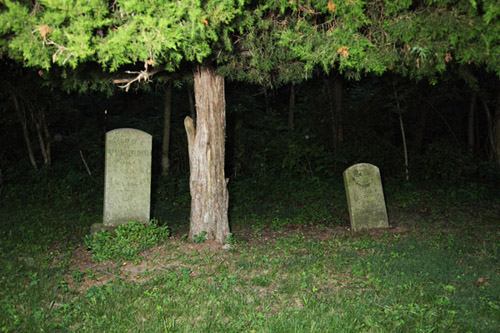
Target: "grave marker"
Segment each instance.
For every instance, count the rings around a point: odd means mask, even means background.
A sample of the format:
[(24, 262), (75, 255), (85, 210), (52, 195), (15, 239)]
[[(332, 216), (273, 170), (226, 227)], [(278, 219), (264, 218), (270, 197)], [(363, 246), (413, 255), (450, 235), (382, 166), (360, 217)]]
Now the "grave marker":
[(150, 219), (151, 172), (152, 135), (139, 130), (128, 128), (110, 130), (106, 135), (105, 158), (105, 177), (103, 223), (92, 226), (92, 234), (102, 229), (111, 229), (117, 226), (131, 221), (135, 221), (147, 223)]
[(384, 228), (389, 227), (387, 214), (383, 191), (380, 174), (378, 167), (367, 163), (361, 163), (352, 166), (345, 170), (343, 174), (345, 188), (351, 225), (351, 229), (354, 233), (363, 229)]

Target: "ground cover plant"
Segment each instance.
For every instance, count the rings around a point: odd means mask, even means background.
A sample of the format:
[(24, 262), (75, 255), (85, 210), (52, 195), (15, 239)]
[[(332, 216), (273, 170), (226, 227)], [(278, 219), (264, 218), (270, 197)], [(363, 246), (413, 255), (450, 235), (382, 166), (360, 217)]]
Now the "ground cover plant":
[(138, 258), (139, 253), (144, 251), (158, 244), (165, 242), (168, 238), (169, 234), (169, 230), (167, 226), (159, 226), (157, 220), (152, 220), (146, 224), (134, 221), (124, 224), (119, 225), (112, 233), (107, 230), (103, 230), (93, 235), (87, 235), (84, 240), (86, 246), (92, 253), (92, 259), (98, 262), (107, 260), (118, 259), (134, 260)]
[[(47, 200), (25, 197), (20, 187), (8, 189), (2, 201), (0, 216), (2, 220), (0, 263), (0, 327), (2, 331), (138, 331), (151, 332), (218, 331), (222, 332), (393, 331), (467, 331), (495, 332), (500, 326), (500, 199), (494, 189), (483, 185), (455, 187), (408, 183), (389, 179), (384, 186), (392, 229), (350, 235), (342, 182), (334, 179), (312, 179), (292, 182), (246, 179), (231, 185), (232, 201), (230, 215), (232, 225), (231, 248), (224, 249), (199, 235), (197, 243), (186, 241), (187, 220), (181, 207), (187, 206), (183, 179), (159, 186), (155, 193), (165, 193), (167, 187), (177, 199), (152, 208), (159, 221), (139, 230), (133, 223), (120, 238), (137, 243), (140, 237), (169, 228), (173, 231), (168, 239), (162, 238), (153, 246), (127, 258), (128, 253), (115, 252), (111, 257), (95, 258), (84, 241), (91, 224), (100, 219), (101, 200), (91, 198), (95, 185), (83, 185), (78, 176), (70, 175), (71, 179), (59, 180), (65, 187), (48, 179), (37, 185)], [(51, 193), (44, 190), (47, 186), (67, 190)], [(169, 207), (178, 211), (171, 220), (168, 215)]]

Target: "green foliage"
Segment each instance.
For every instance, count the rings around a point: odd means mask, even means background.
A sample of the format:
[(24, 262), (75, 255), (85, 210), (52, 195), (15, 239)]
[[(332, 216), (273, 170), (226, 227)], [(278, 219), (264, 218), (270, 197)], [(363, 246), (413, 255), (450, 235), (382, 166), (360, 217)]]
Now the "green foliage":
[(324, 146), (315, 143), (309, 135), (306, 135), (297, 139), (296, 137), (288, 141), (288, 147), (283, 154), (281, 166), (283, 172), (288, 175), (298, 175), (299, 177), (320, 175), (325, 176), (333, 176), (333, 168), (329, 167), (334, 164), (334, 159), (333, 154), (326, 150)]
[(104, 230), (92, 236), (88, 235), (85, 239), (85, 244), (92, 252), (92, 259), (99, 262), (107, 260), (114, 260), (118, 259), (127, 260), (136, 260), (141, 252), (152, 247), (166, 242), (170, 234), (168, 226), (160, 226), (156, 220), (152, 220), (146, 224), (135, 222), (119, 225), (114, 231), (115, 235), (105, 230)]
[[(347, 210), (344, 204), (345, 194), (342, 184), (333, 180), (320, 182), (318, 178), (312, 178), (297, 180), (290, 180), (284, 183), (274, 178), (262, 179), (258, 178), (240, 181), (235, 184), (230, 184), (229, 190), (233, 199), (230, 203), (229, 213), (232, 225), (246, 225), (251, 224), (254, 230), (262, 230), (268, 227), (274, 230), (282, 230), (290, 226), (301, 227), (321, 224), (330, 225), (340, 225), (347, 222)], [(251, 197), (246, 193), (254, 193)]]
[(93, 36), (93, 32), (110, 23), (107, 17), (107, 2), (99, 0), (91, 1), (64, 1), (43, 1), (41, 6), (36, 6), (29, 12), (27, 7), (18, 2), (5, 1), (6, 8), (0, 16), (1, 34), (15, 33), (15, 37), (10, 40), (9, 49), (11, 56), (18, 58), (21, 54), (26, 65), (48, 69), (55, 63), (63, 65), (67, 64), (73, 68), (86, 61), (96, 52), (93, 48), (98, 36)]
[(206, 231), (202, 231), (200, 234), (196, 235), (194, 235), (193, 240), (196, 244), (203, 243), (207, 240), (206, 234), (207, 236), (207, 232)]
[(492, 167), (486, 162), (472, 156), (463, 151), (455, 142), (448, 140), (443, 140), (430, 144), (425, 154), (414, 159), (413, 164), (413, 169), (416, 177), (424, 180), (435, 179), (439, 179), (445, 183), (457, 185), (464, 185), (476, 182), (482, 183), (494, 188), (497, 182), (498, 170)]
[(24, 60), (26, 65), (48, 69), (54, 64), (61, 65), (68, 65), (74, 68), (85, 62), (99, 62), (105, 70), (116, 71), (120, 66), (142, 62), (151, 65), (163, 65), (168, 71), (173, 71), (183, 59), (190, 61), (201, 62), (211, 54), (213, 46), (226, 33), (225, 31), (238, 13), (244, 1), (210, 1), (202, 3), (196, 0), (188, 1), (168, 2), (157, 0), (146, 3), (135, 0), (125, 0), (109, 5), (107, 1), (98, 0), (86, 1), (58, 1), (46, 0), (35, 4), (32, 9), (28, 5), (12, 1), (5, 1), (5, 7), (0, 14), (0, 35), (8, 37), (8, 42), (2, 44), (11, 57)]
[(226, 244), (234, 245), (236, 244), (236, 240), (234, 235), (233, 233), (229, 233), (229, 234), (226, 240)]
[(103, 69), (113, 72), (125, 65), (163, 66), (168, 71), (175, 71), (183, 60), (196, 63), (215, 61), (221, 68), (221, 73), (235, 79), (275, 87), (290, 82), (296, 83), (311, 77), (318, 69), (323, 72), (338, 71), (350, 78), (360, 79), (362, 73), (382, 73), (390, 69), (420, 79), (427, 76), (434, 83), (440, 74), (448, 68), (450, 63), (467, 64), (474, 63), (500, 75), (500, 30), (498, 6), (496, 0), (478, 1), (431, 1), (414, 3), (408, 0), (375, 2), (359, 1), (263, 1), (259, 2), (220, 0), (201, 1), (197, 0), (170, 2), (155, 0), (146, 2), (135, 0), (116, 1), (111, 6), (106, 0), (21, 2), (7, 0), (0, 14), (0, 47), (9, 57), (23, 61), (25, 65), (48, 69), (54, 65), (76, 67), (84, 63), (99, 63)]
[[(393, 20), (385, 20), (383, 24), (389, 40), (395, 43), (399, 44), (397, 65), (393, 66), (397, 71), (419, 79), (427, 76), (432, 83), (439, 79), (438, 75), (446, 70), (453, 63), (464, 65), (473, 63), (479, 66), (483, 66), (499, 75), (499, 64), (498, 59), (500, 40), (498, 36), (498, 30), (500, 26), (498, 19), (493, 19), (496, 15), (489, 10), (483, 12), (477, 9), (477, 3), (473, 1), (433, 1), (414, 6), (395, 15)], [(484, 3), (484, 8), (489, 8), (491, 4)]]
[(293, 53), (287, 45), (282, 45), (280, 33), (281, 23), (275, 19), (274, 12), (269, 13), (262, 9), (257, 9), (253, 12), (248, 11), (244, 12), (239, 22), (243, 36), (238, 39), (233, 51), (224, 53), (217, 59), (219, 66), (219, 72), (230, 79), (240, 81), (244, 81), (264, 86), (276, 88), (284, 85), (290, 82), (294, 83), (298, 83), (306, 79), (311, 75), (310, 70), (305, 70), (303, 62), (296, 61)]

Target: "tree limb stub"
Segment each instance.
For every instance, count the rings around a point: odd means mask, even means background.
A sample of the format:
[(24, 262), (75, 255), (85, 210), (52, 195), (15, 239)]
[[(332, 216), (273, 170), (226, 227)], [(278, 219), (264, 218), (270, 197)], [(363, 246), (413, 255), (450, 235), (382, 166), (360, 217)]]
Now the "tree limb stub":
[(190, 169), (191, 170), (193, 146), (196, 134), (196, 130), (194, 124), (194, 122), (192, 118), (188, 116), (187, 115), (184, 121), (184, 124), (187, 136), (188, 144), (188, 153), (189, 157)]

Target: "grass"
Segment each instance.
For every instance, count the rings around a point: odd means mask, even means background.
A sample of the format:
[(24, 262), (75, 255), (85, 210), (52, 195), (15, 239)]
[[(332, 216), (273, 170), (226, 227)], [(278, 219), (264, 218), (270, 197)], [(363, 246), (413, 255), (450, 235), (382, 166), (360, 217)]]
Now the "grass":
[(7, 332), (21, 331), (156, 332), (284, 332), (353, 331), (378, 332), (396, 331), (497, 332), (500, 325), (500, 199), (493, 195), (457, 196), (447, 189), (387, 185), (385, 189), (392, 231), (350, 235), (347, 230), (348, 222), (341, 183), (315, 181), (299, 184), (265, 186), (248, 181), (230, 185), (232, 204), (230, 211), (234, 243), (229, 251), (206, 241), (187, 243), (182, 236), (186, 231), (187, 220), (167, 220), (168, 209), (189, 206), (187, 202), (158, 200), (153, 210), (159, 220), (170, 222), (173, 236), (159, 245), (143, 252), (134, 260), (118, 259), (96, 262), (83, 243), (83, 237), (92, 223), (98, 221), (99, 199), (94, 204), (87, 195), (77, 204), (63, 195), (55, 204), (16, 201), (12, 195), (2, 203), (0, 214), (2, 220), (0, 262), (0, 330)]

